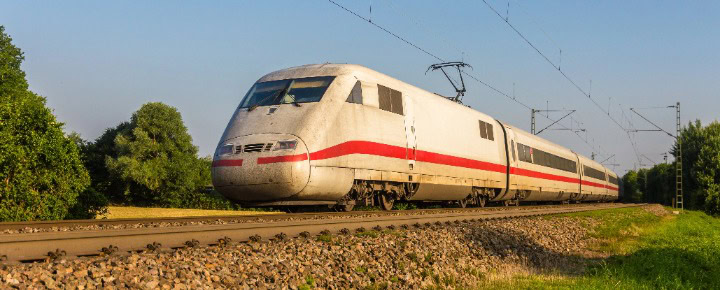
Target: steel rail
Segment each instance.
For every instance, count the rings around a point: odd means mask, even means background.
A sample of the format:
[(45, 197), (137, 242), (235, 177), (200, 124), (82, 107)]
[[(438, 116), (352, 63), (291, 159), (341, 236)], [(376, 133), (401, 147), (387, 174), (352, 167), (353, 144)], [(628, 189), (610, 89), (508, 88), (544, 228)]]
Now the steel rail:
[(191, 246), (223, 244), (230, 241), (244, 242), (259, 238), (265, 240), (281, 237), (294, 237), (302, 234), (313, 235), (326, 231), (339, 232), (355, 231), (360, 228), (370, 229), (379, 227), (422, 226), (422, 224), (523, 217), (617, 208), (639, 206), (638, 204), (601, 204), (566, 208), (532, 209), (522, 209), (499, 211), (458, 212), (417, 215), (380, 216), (368, 218), (318, 219), (254, 223), (245, 223), (214, 225), (197, 225), (157, 228), (145, 228), (114, 230), (90, 230), (0, 235), (0, 255), (7, 263), (24, 262), (53, 259), (63, 256), (71, 257), (99, 255), (103, 253), (141, 251), (159, 245), (165, 248), (178, 248)]
[[(424, 209), (417, 209), (397, 211), (367, 211), (333, 212), (278, 213), (262, 214), (239, 215), (198, 216), (151, 218), (96, 219), (72, 220), (38, 221), (8, 222), (0, 222), (0, 233), (4, 230), (19, 230), (29, 228), (41, 229), (54, 228), (67, 228), (79, 226), (104, 226), (138, 224), (165, 223), (188, 223), (220, 220), (227, 221), (249, 221), (256, 220), (265, 222), (270, 221), (286, 219), (305, 219), (321, 217), (341, 217), (369, 215), (425, 214), (430, 213), (452, 211), (499, 211), (513, 209), (515, 207), (485, 207), (481, 208), (446, 208)], [(527, 209), (552, 207), (559, 208), (583, 206), (585, 204), (568, 204), (564, 205), (548, 205), (540, 206), (536, 205), (520, 206)]]

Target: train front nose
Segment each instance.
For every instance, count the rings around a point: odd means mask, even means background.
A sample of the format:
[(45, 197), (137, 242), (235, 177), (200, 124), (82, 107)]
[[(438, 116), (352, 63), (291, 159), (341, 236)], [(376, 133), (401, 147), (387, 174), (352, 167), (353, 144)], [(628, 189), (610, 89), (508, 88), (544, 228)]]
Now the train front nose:
[(294, 135), (282, 134), (256, 134), (229, 139), (217, 148), (213, 161), (212, 178), (214, 187), (227, 198), (237, 201), (268, 201), (288, 198), (300, 192), (308, 182), (309, 176), (309, 169), (308, 150), (303, 141)]

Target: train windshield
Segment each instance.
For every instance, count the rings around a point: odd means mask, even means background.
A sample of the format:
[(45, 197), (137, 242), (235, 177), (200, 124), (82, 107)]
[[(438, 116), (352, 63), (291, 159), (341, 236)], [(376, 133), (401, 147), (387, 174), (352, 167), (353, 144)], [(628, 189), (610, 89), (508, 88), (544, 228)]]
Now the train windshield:
[(266, 106), (284, 104), (294, 104), (316, 102), (320, 101), (329, 86), (335, 77), (333, 76), (328, 76), (324, 77), (314, 77), (263, 82), (255, 84), (241, 101), (240, 108), (252, 108), (262, 106)]

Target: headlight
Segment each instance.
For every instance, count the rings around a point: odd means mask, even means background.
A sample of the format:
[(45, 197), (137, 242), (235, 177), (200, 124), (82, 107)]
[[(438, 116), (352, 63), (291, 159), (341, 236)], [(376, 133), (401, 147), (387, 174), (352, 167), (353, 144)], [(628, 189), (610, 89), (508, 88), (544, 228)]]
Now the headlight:
[(284, 150), (293, 150), (295, 149), (297, 144), (297, 140), (293, 140), (289, 141), (278, 141), (275, 145), (273, 149), (273, 151)]
[(217, 148), (216, 154), (219, 155), (223, 155), (232, 154), (234, 145), (232, 144), (226, 144)]

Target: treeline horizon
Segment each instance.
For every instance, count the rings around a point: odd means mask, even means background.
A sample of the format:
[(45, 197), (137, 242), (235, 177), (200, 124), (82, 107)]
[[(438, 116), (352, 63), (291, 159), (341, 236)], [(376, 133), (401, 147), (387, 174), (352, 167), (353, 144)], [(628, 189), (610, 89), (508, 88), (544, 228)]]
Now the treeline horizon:
[[(678, 142), (682, 143), (682, 177), (683, 201), (685, 209), (702, 210), (711, 215), (720, 216), (720, 123), (716, 120), (703, 127), (700, 120), (688, 123), (687, 127), (683, 127), (679, 137), (673, 145), (670, 152), (676, 156), (678, 149)], [(657, 164), (652, 167), (629, 171), (622, 177), (624, 201), (658, 203), (671, 206), (676, 198), (676, 166), (675, 162)]]

